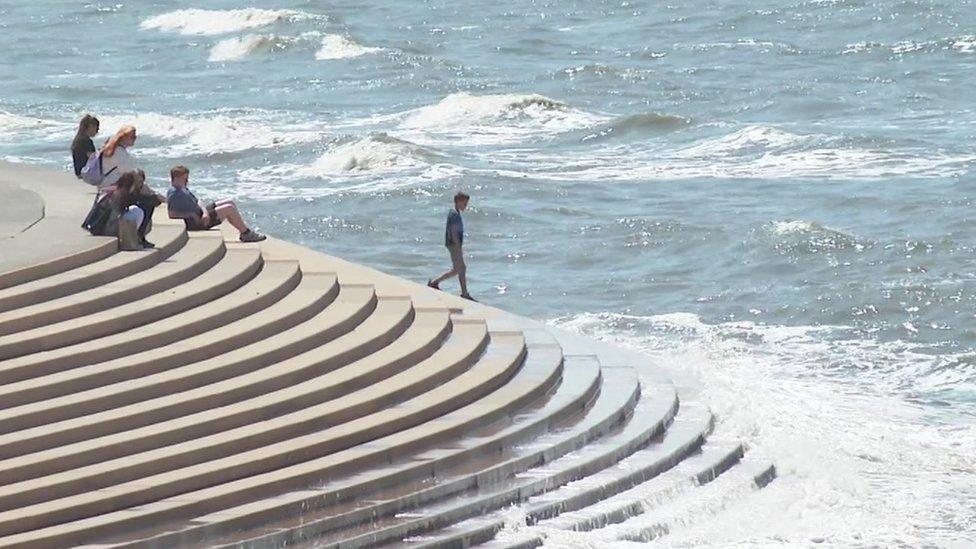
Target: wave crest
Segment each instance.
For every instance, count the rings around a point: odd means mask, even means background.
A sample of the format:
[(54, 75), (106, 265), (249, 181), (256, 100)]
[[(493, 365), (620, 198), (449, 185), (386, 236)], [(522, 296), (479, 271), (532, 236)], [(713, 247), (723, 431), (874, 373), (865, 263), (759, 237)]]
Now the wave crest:
[(165, 32), (174, 32), (186, 35), (219, 35), (259, 28), (284, 20), (296, 20), (311, 17), (309, 14), (294, 10), (275, 10), (256, 8), (245, 8), (243, 9), (221, 10), (191, 9), (177, 10), (148, 18), (140, 23), (141, 28), (147, 30), (157, 30)]
[(274, 48), (288, 44), (290, 40), (273, 35), (248, 34), (244, 36), (225, 39), (212, 46), (208, 60), (212, 62), (219, 62), (240, 60), (255, 52), (262, 51), (269, 51)]
[(315, 56), (317, 60), (330, 60), (351, 58), (381, 51), (384, 48), (363, 46), (344, 36), (338, 35), (327, 35), (322, 38), (321, 45)]
[(447, 135), (449, 143), (473, 145), (514, 141), (534, 134), (549, 135), (588, 127), (606, 121), (606, 117), (575, 109), (562, 102), (537, 94), (503, 94), (475, 95), (465, 92), (448, 95), (438, 103), (413, 110), (406, 114), (400, 125), (401, 129), (417, 133), (419, 139), (429, 139), (429, 135)]
[(174, 157), (186, 155), (209, 155), (234, 153), (253, 149), (270, 148), (283, 145), (314, 141), (320, 137), (320, 133), (309, 130), (279, 131), (267, 126), (265, 114), (237, 117), (223, 114), (182, 117), (151, 113), (124, 117), (112, 116), (102, 117), (102, 127), (111, 131), (124, 124), (134, 125), (141, 135), (165, 142), (166, 144), (146, 150), (161, 157)]
[(377, 133), (366, 137), (341, 144), (323, 155), (313, 164), (305, 170), (305, 175), (319, 175), (352, 172), (381, 171), (420, 167), (434, 162), (439, 158), (436, 153), (424, 147), (408, 141), (392, 137), (384, 133)]

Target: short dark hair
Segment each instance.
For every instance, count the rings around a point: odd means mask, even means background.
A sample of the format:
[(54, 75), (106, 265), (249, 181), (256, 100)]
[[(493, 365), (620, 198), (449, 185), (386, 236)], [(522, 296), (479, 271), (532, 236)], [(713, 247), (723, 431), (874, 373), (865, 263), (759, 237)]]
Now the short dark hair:
[(189, 169), (181, 164), (176, 166), (172, 167), (170, 171), (171, 179), (172, 180), (180, 176), (189, 175)]
[(468, 200), (470, 197), (468, 194), (462, 191), (458, 191), (454, 196), (454, 200), (455, 202)]

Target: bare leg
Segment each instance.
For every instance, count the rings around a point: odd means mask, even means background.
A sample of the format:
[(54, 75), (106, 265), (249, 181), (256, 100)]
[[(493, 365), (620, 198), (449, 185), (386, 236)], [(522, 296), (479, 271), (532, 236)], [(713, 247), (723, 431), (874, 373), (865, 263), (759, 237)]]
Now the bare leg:
[(466, 279), (466, 270), (462, 270), (458, 272), (458, 274), (461, 291), (461, 296), (469, 296), (467, 288)]
[(215, 203), (216, 207), (215, 210), (219, 219), (222, 220), (226, 220), (242, 234), (246, 233), (248, 229), (234, 203), (229, 200), (223, 200)]
[(461, 290), (461, 296), (468, 298), (470, 297), (468, 293), (466, 279), (466, 265), (463, 256), (463, 251), (460, 245), (450, 247), (449, 250), (452, 262), (453, 270), (459, 278), (459, 282)]
[(457, 275), (458, 273), (453, 269), (446, 272), (440, 276), (435, 279), (429, 280), (429, 285), (436, 288), (441, 282)]

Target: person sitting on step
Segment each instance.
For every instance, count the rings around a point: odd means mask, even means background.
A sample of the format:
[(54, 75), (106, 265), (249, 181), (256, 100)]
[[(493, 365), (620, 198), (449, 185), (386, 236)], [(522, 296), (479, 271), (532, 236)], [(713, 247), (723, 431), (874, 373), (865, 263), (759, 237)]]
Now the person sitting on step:
[(168, 216), (173, 219), (183, 219), (189, 231), (207, 230), (226, 220), (239, 231), (241, 242), (260, 242), (267, 237), (247, 227), (234, 201), (227, 199), (222, 199), (215, 202), (204, 202), (199, 200), (188, 188), (189, 169), (182, 165), (171, 168), (171, 186), (167, 194)]
[[(113, 205), (113, 209), (117, 210), (119, 224), (116, 230), (112, 231), (119, 236), (123, 250), (129, 250), (156, 247), (146, 240), (146, 234), (151, 228), (149, 221), (158, 199), (154, 194), (146, 194), (145, 179), (145, 174), (142, 170), (128, 171), (121, 175), (109, 192)], [(131, 224), (134, 229), (134, 241), (130, 242), (124, 233), (121, 225), (123, 221)]]

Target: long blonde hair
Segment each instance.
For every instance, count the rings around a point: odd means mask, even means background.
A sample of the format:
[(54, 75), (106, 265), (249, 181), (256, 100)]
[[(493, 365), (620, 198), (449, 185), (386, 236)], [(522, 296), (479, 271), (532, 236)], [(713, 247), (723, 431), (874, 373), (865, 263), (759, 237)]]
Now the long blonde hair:
[(118, 146), (119, 146), (121, 141), (127, 137), (136, 135), (136, 127), (129, 125), (125, 125), (120, 128), (114, 136), (109, 139), (102, 149), (103, 156), (110, 157), (114, 155)]

